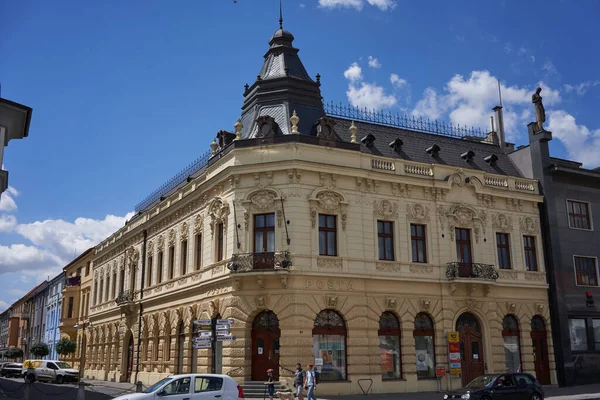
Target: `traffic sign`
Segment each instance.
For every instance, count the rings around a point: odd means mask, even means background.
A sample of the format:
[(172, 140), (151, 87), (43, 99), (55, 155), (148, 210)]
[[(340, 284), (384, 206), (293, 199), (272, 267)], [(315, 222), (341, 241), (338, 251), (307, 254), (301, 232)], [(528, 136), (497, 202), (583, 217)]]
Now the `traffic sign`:
[(236, 337), (234, 336), (218, 336), (217, 339), (217, 341), (225, 341), (236, 340)]

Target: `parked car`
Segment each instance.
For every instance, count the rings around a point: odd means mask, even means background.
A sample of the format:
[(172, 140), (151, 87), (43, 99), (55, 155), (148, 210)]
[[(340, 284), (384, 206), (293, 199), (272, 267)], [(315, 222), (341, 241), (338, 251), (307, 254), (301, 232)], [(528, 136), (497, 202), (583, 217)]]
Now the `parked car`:
[(19, 363), (4, 363), (1, 368), (0, 371), (0, 376), (5, 377), (20, 377), (22, 372), (23, 366), (23, 364)]
[(209, 374), (185, 374), (181, 375), (170, 376), (159, 381), (141, 393), (134, 393), (121, 396), (112, 400), (154, 400), (164, 398), (171, 400), (203, 400), (207, 399), (234, 400), (244, 399), (243, 391), (236, 381), (227, 375)]
[(544, 394), (541, 386), (537, 380), (531, 375), (526, 373), (506, 373), (502, 374), (488, 374), (478, 377), (473, 380), (463, 388), (455, 391), (447, 392), (442, 399), (483, 400), (494, 400), (498, 399), (507, 400), (544, 400)]
[(23, 362), (22, 374), (26, 382), (44, 381), (55, 382), (60, 384), (67, 381), (76, 382), (79, 380), (79, 371), (73, 368), (66, 362), (54, 360), (27, 360)]

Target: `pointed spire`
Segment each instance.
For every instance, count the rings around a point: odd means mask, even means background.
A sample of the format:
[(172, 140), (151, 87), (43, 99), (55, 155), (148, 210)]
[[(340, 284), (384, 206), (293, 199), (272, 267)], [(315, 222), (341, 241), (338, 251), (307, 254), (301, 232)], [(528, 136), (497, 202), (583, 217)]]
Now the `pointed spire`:
[(283, 25), (282, 10), (282, 0), (280, 0), (280, 8), (279, 12), (280, 10), (279, 23), (280, 29), (283, 29)]

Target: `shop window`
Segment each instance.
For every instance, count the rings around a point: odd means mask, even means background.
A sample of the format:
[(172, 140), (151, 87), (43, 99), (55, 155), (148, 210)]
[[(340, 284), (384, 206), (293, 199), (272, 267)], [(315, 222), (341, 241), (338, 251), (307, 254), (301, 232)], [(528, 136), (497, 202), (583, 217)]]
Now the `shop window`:
[(569, 327), (571, 350), (574, 351), (587, 351), (588, 349), (587, 329), (586, 318), (569, 318)]
[(347, 379), (346, 363), (346, 325), (341, 315), (335, 311), (331, 310), (323, 310), (315, 318), (313, 330), (314, 358), (319, 381), (338, 381)]
[(415, 341), (417, 378), (435, 378), (435, 354), (434, 327), (433, 322), (427, 314), (420, 313), (415, 317), (413, 334)]
[(505, 362), (506, 372), (513, 373), (521, 371), (520, 335), (520, 333), (517, 319), (511, 315), (506, 315), (503, 320), (503, 329), (502, 333), (504, 344)]
[(382, 380), (399, 379), (402, 377), (401, 360), (401, 351), (400, 342), (401, 335), (399, 319), (392, 312), (384, 312), (381, 316), (379, 322), (379, 329), (378, 333), (380, 345), (381, 368)]
[(592, 319), (592, 323), (594, 340), (594, 347), (595, 351), (600, 351), (600, 319)]

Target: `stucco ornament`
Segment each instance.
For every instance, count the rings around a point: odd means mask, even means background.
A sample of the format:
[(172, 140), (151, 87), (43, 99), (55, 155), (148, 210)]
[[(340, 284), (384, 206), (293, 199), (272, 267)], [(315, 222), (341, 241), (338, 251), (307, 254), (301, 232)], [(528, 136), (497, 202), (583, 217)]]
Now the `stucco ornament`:
[(449, 232), (452, 240), (454, 240), (455, 230), (457, 227), (462, 228), (472, 228), (475, 236), (476, 243), (479, 243), (479, 241), (481, 230), (485, 235), (486, 231), (487, 214), (483, 211), (479, 212), (470, 206), (462, 203), (460, 204), (455, 204), (450, 207), (446, 215), (446, 219), (448, 220)]
[(226, 231), (227, 218), (229, 211), (229, 204), (220, 197), (214, 198), (209, 207), (209, 213), (211, 220), (211, 235), (214, 236), (215, 228), (217, 224), (222, 223)]
[(201, 215), (202, 214), (198, 214), (196, 215), (195, 215), (193, 220), (194, 222), (194, 234), (199, 234), (202, 232), (203, 226), (203, 219)]
[(180, 229), (180, 237), (182, 241), (187, 240), (188, 236), (189, 227), (187, 222), (183, 222)]
[(532, 217), (526, 216), (528, 217), (524, 217), (520, 218), (520, 228), (522, 232), (531, 234), (536, 233), (539, 231), (537, 221)]
[(345, 232), (347, 221), (346, 207), (348, 203), (346, 202), (341, 194), (332, 190), (322, 190), (317, 193), (315, 191), (308, 200), (311, 205), (310, 215), (313, 229), (317, 227), (317, 216), (319, 211), (330, 213), (339, 214), (341, 222), (342, 228)]
[(503, 213), (498, 213), (493, 215), (492, 219), (492, 223), (494, 227), (500, 230), (505, 231), (511, 231), (513, 227), (512, 225), (512, 221), (511, 217)]
[(271, 211), (276, 213), (278, 227), (282, 227), (283, 217), (281, 202), (282, 196), (276, 190), (269, 188), (265, 188), (261, 186), (261, 188), (249, 194), (246, 199), (242, 201), (242, 205), (245, 207), (244, 216), (244, 224), (245, 230), (248, 230), (250, 218), (254, 211), (263, 212), (267, 212)]
[(336, 309), (338, 299), (337, 296), (327, 296), (326, 299), (326, 304), (328, 308)]
[(129, 268), (137, 268), (139, 263), (139, 258), (140, 256), (139, 251), (132, 246), (127, 250), (128, 264)]
[(175, 230), (173, 229), (171, 229), (168, 234), (168, 240), (169, 246), (170, 246), (174, 245), (175, 239)]
[(397, 212), (398, 206), (396, 202), (392, 202), (386, 199), (376, 200), (373, 205), (374, 207), (374, 213), (375, 215), (383, 218), (392, 219), (397, 216)]
[(149, 240), (147, 244), (147, 256), (152, 256), (154, 248), (154, 244), (152, 240)]
[(164, 237), (165, 236), (161, 235), (158, 237), (158, 241), (157, 248), (158, 246), (158, 251), (162, 251), (164, 248)]
[(417, 203), (407, 204), (407, 216), (410, 221), (421, 222), (426, 222), (430, 220), (430, 210), (428, 206)]
[(267, 210), (272, 208), (275, 204), (276, 196), (273, 192), (266, 190), (261, 190), (251, 195), (249, 199), (253, 207), (259, 210)]

